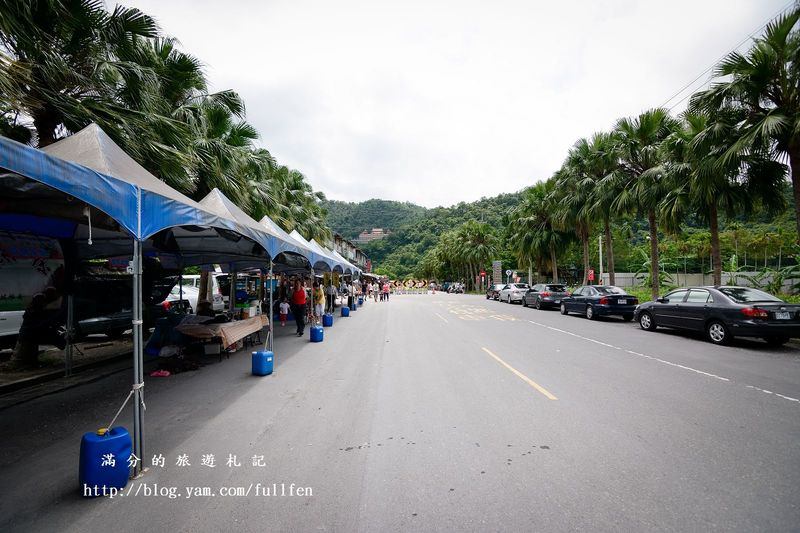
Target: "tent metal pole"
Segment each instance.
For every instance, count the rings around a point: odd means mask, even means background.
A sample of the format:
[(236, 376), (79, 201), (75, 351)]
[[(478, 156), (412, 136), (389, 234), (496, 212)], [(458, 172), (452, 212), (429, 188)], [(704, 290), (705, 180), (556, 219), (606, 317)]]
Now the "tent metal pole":
[(66, 330), (65, 362), (65, 376), (69, 376), (72, 374), (73, 358), (73, 340), (74, 318), (74, 301), (72, 293), (67, 295), (67, 307)]
[(235, 315), (235, 301), (237, 278), (237, 273), (234, 269), (232, 263), (229, 266), (230, 277), (229, 304), (229, 311), (231, 314), (231, 318), (233, 319)]
[(134, 466), (134, 478), (142, 472), (141, 460), (143, 456), (143, 440), (142, 431), (143, 427), (142, 390), (142, 354), (141, 335), (142, 331), (141, 308), (141, 299), (142, 295), (141, 286), (141, 242), (135, 237), (133, 244), (132, 272), (133, 278), (133, 317), (132, 317), (134, 365), (133, 399), (134, 399), (133, 453), (139, 459)]
[(269, 282), (269, 286), (268, 290), (269, 294), (268, 322), (268, 327), (269, 351), (273, 351), (273, 263), (270, 259)]

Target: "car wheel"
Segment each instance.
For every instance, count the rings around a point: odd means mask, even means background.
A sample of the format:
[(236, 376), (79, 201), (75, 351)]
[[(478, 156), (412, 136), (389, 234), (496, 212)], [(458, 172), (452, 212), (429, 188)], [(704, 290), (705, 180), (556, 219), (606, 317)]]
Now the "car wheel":
[(560, 307), (560, 311), (562, 315), (568, 315), (568, 311), (566, 305), (567, 304), (562, 303)]
[(597, 319), (597, 315), (595, 313), (592, 305), (588, 305), (587, 304), (585, 314), (586, 312), (586, 318), (590, 320), (595, 320)]
[(706, 328), (707, 339), (714, 344), (723, 345), (730, 343), (730, 336), (726, 327), (722, 322), (716, 320), (709, 322)]
[(768, 345), (773, 347), (777, 347), (781, 346), (785, 344), (790, 340), (789, 337), (779, 336), (772, 336), (764, 338), (764, 339)]
[(512, 303), (511, 300), (511, 295), (509, 294), (507, 298), (507, 302), (505, 303), (510, 304)]
[(541, 300), (538, 298), (537, 297), (535, 304), (535, 306), (537, 310), (541, 310), (542, 309)]
[(649, 331), (654, 331), (657, 327), (656, 323), (652, 316), (649, 312), (642, 312), (639, 318), (639, 322), (641, 329)]
[(624, 321), (629, 322), (633, 320), (634, 316), (633, 314), (624, 314), (622, 318), (623, 318)]

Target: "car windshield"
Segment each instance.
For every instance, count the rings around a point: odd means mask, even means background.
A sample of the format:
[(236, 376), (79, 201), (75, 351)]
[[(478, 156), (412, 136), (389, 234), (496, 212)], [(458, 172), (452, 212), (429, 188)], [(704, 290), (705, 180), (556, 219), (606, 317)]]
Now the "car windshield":
[(513, 284), (513, 286), (517, 288), (522, 289), (528, 288), (528, 285), (523, 283), (522, 283)]
[(610, 286), (598, 286), (594, 288), (601, 294), (617, 294), (622, 295), (627, 294), (625, 291), (618, 287)]
[(740, 303), (763, 302), (783, 302), (782, 300), (772, 295), (757, 289), (742, 287), (723, 287), (718, 290), (735, 302)]
[(545, 285), (545, 290), (549, 291), (558, 292), (565, 292), (565, 286), (563, 285), (547, 285), (546, 287)]

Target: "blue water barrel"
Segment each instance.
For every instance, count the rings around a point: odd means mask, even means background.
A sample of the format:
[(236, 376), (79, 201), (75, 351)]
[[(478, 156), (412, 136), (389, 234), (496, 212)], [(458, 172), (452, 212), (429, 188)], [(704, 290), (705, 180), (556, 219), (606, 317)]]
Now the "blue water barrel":
[(345, 306), (344, 305), (341, 309), (341, 316), (344, 317), (349, 317), (349, 313), (350, 311), (349, 307)]
[(352, 311), (356, 311), (357, 309), (357, 303), (355, 299), (352, 304), (350, 306), (350, 310)]
[(274, 355), (272, 351), (257, 351), (252, 353), (252, 375), (263, 376), (271, 374), (273, 371), (274, 360)]
[(361, 296), (359, 296), (358, 301), (358, 305), (361, 306), (364, 304), (364, 298)]
[(132, 442), (130, 434), (124, 427), (115, 427), (108, 431), (104, 428), (94, 432), (88, 432), (83, 435), (80, 447), (79, 474), (80, 492), (87, 497), (94, 497), (103, 494), (103, 487), (124, 488), (128, 482), (130, 470), (129, 461), (132, 451)]
[(322, 342), (324, 333), (323, 326), (315, 325), (310, 328), (310, 338), (311, 342)]
[(327, 313), (323, 315), (323, 326), (326, 327), (332, 327), (333, 323), (333, 315), (328, 313)]

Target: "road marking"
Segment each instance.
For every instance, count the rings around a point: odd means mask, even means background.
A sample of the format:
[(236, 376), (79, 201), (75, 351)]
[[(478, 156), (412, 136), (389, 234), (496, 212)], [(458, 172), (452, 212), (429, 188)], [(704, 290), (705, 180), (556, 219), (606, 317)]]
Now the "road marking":
[[(572, 336), (590, 342), (626, 352), (626, 353), (692, 372), (725, 382), (734, 383), (731, 379), (683, 365), (662, 359), (639, 352), (622, 348), (571, 332), (533, 321), (527, 320), (532, 324), (554, 331)], [(778, 397), (793, 402), (800, 403), (800, 399), (784, 395), (776, 392), (745, 384), (742, 384), (747, 388)]]
[(629, 350), (574, 333), (533, 321), (528, 320), (531, 323), (555, 331), (573, 336), (580, 339), (614, 349), (623, 351), (629, 354), (655, 361), (667, 365), (707, 376), (722, 381), (730, 382), (730, 379), (711, 373), (668, 361), (652, 356), (631, 350)]
[(800, 399), (795, 398), (783, 395), (776, 392), (771, 391), (750, 385), (745, 385), (745, 387), (751, 389), (759, 391), (767, 394), (774, 395), (781, 398), (789, 401), (796, 402), (800, 403)]
[(487, 348), (483, 347), (484, 351), (498, 362), (531, 386), (550, 400), (557, 400), (557, 398), (547, 390), (520, 372), (511, 366)]
[(440, 319), (446, 323), (448, 323), (448, 321), (438, 313), (434, 312), (434, 314), (440, 318)]

